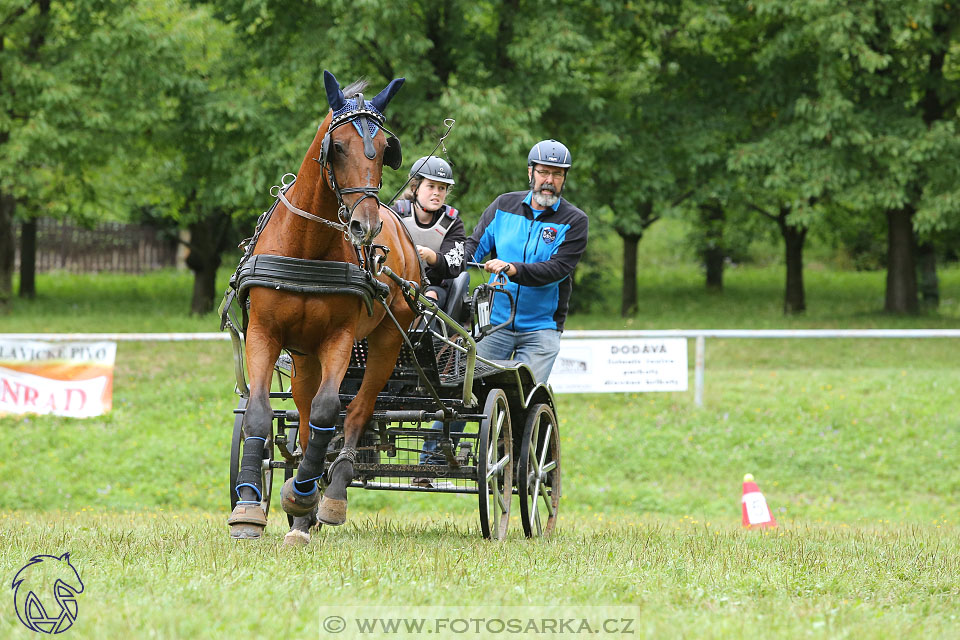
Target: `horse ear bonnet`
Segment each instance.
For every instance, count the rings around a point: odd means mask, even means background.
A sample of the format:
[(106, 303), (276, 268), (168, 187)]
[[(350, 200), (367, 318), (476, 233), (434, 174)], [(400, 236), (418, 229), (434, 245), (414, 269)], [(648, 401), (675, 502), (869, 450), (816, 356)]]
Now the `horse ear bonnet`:
[[(384, 152), (383, 164), (397, 171), (402, 165), (402, 152), (400, 140), (394, 136), (390, 135), (387, 139), (387, 145)], [(405, 81), (405, 78), (396, 78), (389, 83), (382, 91), (371, 99), (371, 104), (382, 113), (385, 111), (386, 107), (392, 98), (399, 90)]]
[(400, 140), (396, 137), (391, 135), (387, 138), (387, 142), (383, 158), (383, 164), (394, 170), (398, 170), (402, 165), (402, 153)]
[(324, 84), (330, 108), (335, 112), (342, 108), (345, 104), (346, 100), (337, 80), (333, 74), (324, 69)]
[(329, 150), (330, 142), (330, 135), (329, 130), (324, 136), (321, 143), (321, 148), (319, 160), (320, 164), (325, 165), (326, 163)]
[[(330, 109), (335, 113), (347, 106), (347, 101), (334, 75), (328, 71), (324, 69), (324, 84)], [(398, 78), (393, 80), (378, 94), (370, 100), (369, 104), (382, 114), (392, 98), (405, 82), (405, 78)], [(383, 165), (398, 170), (402, 165), (402, 153), (400, 140), (392, 135), (388, 135), (383, 157)], [(322, 139), (319, 161), (322, 165), (326, 165), (330, 144), (330, 132), (328, 131)]]

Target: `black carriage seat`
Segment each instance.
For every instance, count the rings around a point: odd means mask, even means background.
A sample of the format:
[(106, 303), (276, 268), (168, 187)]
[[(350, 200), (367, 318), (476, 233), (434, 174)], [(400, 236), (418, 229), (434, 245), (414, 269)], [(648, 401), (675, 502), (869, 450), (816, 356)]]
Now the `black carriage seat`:
[[(420, 373), (417, 366), (433, 387), (440, 386), (440, 380), (432, 337), (431, 333), (420, 330), (408, 331), (408, 337), (414, 348), (413, 352), (405, 343), (402, 347), (393, 371), (384, 392), (391, 395), (400, 395), (413, 392), (420, 384)], [(354, 344), (351, 355), (351, 360), (340, 390), (341, 394), (355, 394), (359, 389), (366, 367), (367, 355), (367, 341), (365, 339)]]
[(470, 278), (469, 272), (465, 271), (452, 280), (450, 284), (449, 292), (447, 300), (445, 304), (444, 312), (456, 322), (463, 326), (468, 322), (469, 316), (469, 308), (465, 303), (465, 299), (469, 292)]

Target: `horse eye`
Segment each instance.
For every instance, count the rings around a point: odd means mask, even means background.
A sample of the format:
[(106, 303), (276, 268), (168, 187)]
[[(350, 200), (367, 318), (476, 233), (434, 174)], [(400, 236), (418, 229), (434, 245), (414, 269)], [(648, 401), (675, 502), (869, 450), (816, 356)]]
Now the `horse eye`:
[(342, 143), (338, 141), (334, 143), (334, 147), (335, 151), (341, 155), (346, 156), (346, 151)]

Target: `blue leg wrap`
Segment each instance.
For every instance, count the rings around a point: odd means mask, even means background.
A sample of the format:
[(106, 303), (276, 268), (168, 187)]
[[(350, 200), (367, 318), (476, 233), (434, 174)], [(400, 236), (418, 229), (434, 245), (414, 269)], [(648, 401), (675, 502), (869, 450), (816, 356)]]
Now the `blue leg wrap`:
[(253, 490), (256, 494), (256, 502), (260, 502), (262, 498), (262, 472), (263, 450), (266, 438), (250, 436), (244, 440), (243, 451), (240, 468), (235, 489), (239, 498), (247, 502), (251, 502), (249, 494), (245, 497), (240, 490), (245, 487)]
[(316, 480), (322, 476), (324, 468), (324, 460), (328, 444), (335, 434), (335, 427), (318, 427), (309, 422), (310, 434), (308, 445), (294, 481), (294, 490), (301, 495), (310, 495), (316, 490)]
[(257, 496), (257, 500), (238, 500), (238, 504), (259, 504), (262, 500), (262, 496), (261, 489), (253, 484), (247, 483), (237, 484), (235, 488), (239, 499), (240, 497), (240, 489), (243, 487), (249, 487), (255, 492)]

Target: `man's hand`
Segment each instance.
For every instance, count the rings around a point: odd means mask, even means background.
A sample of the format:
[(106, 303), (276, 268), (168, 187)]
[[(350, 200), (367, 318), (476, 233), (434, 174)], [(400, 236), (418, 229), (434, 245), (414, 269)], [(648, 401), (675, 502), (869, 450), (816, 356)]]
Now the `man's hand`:
[(484, 270), (490, 273), (499, 273), (503, 272), (508, 276), (515, 276), (517, 272), (516, 268), (513, 264), (497, 259), (490, 259), (484, 265)]
[(438, 260), (438, 254), (433, 250), (427, 247), (420, 245), (416, 245), (417, 250), (421, 258), (429, 265), (435, 265)]

